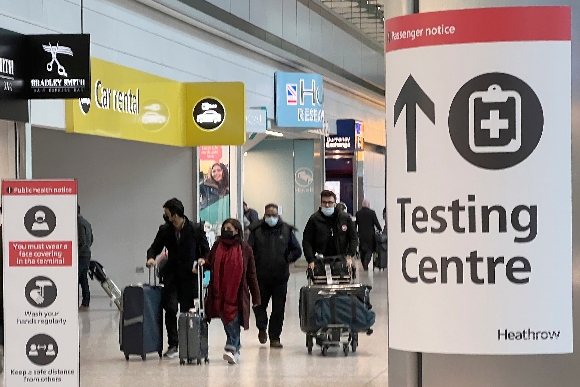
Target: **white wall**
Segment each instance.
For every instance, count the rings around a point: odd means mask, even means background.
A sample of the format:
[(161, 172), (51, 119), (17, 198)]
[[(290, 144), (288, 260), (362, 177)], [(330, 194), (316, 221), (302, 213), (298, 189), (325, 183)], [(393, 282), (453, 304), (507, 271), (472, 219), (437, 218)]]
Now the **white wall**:
[(368, 151), (364, 151), (364, 186), (365, 198), (370, 201), (371, 207), (376, 213), (380, 223), (384, 226), (384, 221), (382, 218), (382, 211), (385, 206), (385, 155), (378, 153)]
[(0, 180), (6, 178), (16, 178), (15, 139), (14, 123), (12, 122), (0, 120)]
[[(136, 267), (144, 266), (147, 250), (153, 240), (158, 227), (162, 223), (163, 203), (173, 197), (177, 197), (184, 202), (186, 214), (191, 217), (193, 195), (192, 190), (193, 162), (192, 149), (149, 144), (77, 134), (72, 134), (46, 129), (33, 128), (32, 135), (33, 167), (33, 178), (78, 178), (80, 204), (82, 213), (92, 225), (95, 241), (92, 251), (93, 258), (101, 262), (109, 275), (119, 286), (146, 280), (146, 275), (136, 274)], [(99, 285), (95, 281), (92, 285), (94, 295), (104, 295)]]

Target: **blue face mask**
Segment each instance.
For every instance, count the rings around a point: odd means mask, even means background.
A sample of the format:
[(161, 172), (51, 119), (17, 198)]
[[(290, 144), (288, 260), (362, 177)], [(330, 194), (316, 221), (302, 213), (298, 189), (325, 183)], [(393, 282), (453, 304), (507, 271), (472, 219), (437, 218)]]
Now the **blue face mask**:
[(277, 225), (278, 221), (278, 217), (265, 217), (265, 222), (271, 227), (273, 227)]
[(328, 207), (330, 208), (325, 207), (321, 207), (322, 214), (328, 217), (332, 216), (334, 214), (335, 208), (333, 207)]

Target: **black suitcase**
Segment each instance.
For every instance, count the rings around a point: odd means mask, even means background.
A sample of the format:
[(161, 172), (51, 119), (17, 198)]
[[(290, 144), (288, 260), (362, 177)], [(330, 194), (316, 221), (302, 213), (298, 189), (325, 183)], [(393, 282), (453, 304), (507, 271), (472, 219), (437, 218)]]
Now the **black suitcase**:
[(198, 365), (202, 364), (202, 359), (205, 363), (209, 363), (208, 354), (208, 323), (205, 317), (204, 302), (203, 271), (201, 267), (198, 270), (198, 292), (199, 300), (196, 304), (194, 310), (180, 314), (178, 322), (179, 332), (179, 356), (181, 365), (188, 364), (193, 364), (195, 361)]
[[(314, 269), (312, 270), (308, 269), (307, 274), (309, 279), (315, 284), (329, 284), (330, 278), (335, 283), (341, 283), (346, 284), (351, 283), (355, 276), (354, 267), (348, 265), (345, 256), (324, 256), (320, 254), (316, 254), (314, 262)], [(327, 267), (330, 271), (330, 273), (327, 272)]]
[[(130, 285), (125, 288), (122, 295), (122, 311), (120, 319), (120, 346), (125, 356), (125, 360), (129, 360), (129, 355), (140, 355), (142, 360), (146, 360), (146, 354), (156, 352), (162, 358), (163, 342), (163, 311), (161, 303), (161, 298), (162, 288), (156, 285), (156, 280), (154, 285)], [(151, 268), (149, 271), (149, 279), (151, 282)]]
[(376, 248), (376, 254), (374, 258), (373, 265), (373, 270), (376, 268), (380, 270), (385, 270), (388, 264), (387, 257), (387, 236), (385, 232), (375, 234)]
[(338, 285), (311, 285), (300, 288), (299, 307), (299, 311), (300, 327), (303, 333), (316, 333), (321, 327), (316, 324), (316, 313), (315, 306), (316, 302), (324, 298), (331, 297), (338, 294), (355, 295), (370, 309), (370, 294), (371, 286), (360, 284), (342, 284)]

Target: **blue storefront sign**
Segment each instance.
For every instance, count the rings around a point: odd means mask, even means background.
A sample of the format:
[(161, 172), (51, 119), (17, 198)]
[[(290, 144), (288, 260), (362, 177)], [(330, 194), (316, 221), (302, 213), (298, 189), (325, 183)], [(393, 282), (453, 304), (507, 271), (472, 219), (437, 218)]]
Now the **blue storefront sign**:
[(297, 73), (275, 72), (275, 113), (277, 126), (284, 127), (309, 128), (322, 128), (324, 123), (324, 108), (323, 83), (322, 76), (317, 74)]

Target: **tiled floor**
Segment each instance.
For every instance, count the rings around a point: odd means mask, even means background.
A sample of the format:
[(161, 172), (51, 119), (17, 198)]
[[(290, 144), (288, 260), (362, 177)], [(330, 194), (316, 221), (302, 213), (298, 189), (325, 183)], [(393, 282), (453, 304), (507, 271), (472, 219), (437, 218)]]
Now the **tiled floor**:
[(358, 352), (345, 357), (341, 351), (332, 351), (325, 357), (321, 356), (320, 349), (316, 346), (311, 356), (307, 354), (304, 334), (300, 331), (298, 316), (298, 298), (299, 288), (307, 283), (302, 269), (295, 269), (290, 278), (285, 323), (282, 338), (283, 350), (271, 350), (267, 345), (260, 345), (257, 339), (257, 330), (253, 325), (249, 331), (242, 333), (242, 348), (240, 364), (229, 366), (222, 358), (222, 350), (226, 336), (218, 319), (210, 324), (210, 364), (200, 366), (180, 366), (178, 359), (161, 361), (154, 355), (144, 363), (138, 356), (126, 362), (118, 347), (118, 312), (109, 305), (107, 299), (94, 296), (90, 312), (80, 314), (81, 354), (81, 387), (126, 386), (180, 386), (187, 385), (219, 387), (224, 386), (338, 386), (352, 387), (373, 386), (387, 387), (386, 282), (386, 272), (359, 272), (359, 281), (373, 286), (371, 301), (377, 316), (373, 336), (360, 335)]

